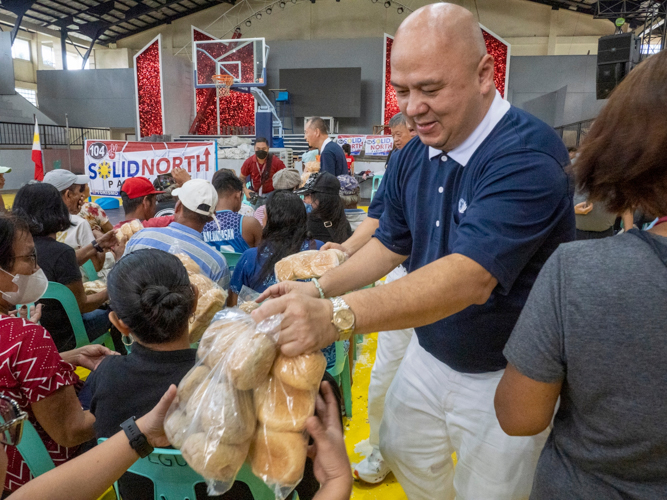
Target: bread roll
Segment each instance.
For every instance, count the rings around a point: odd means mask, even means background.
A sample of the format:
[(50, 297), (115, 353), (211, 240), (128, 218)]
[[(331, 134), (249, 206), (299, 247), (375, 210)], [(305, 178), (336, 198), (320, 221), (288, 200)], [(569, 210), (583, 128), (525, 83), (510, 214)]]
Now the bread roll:
[(190, 435), (185, 441), (181, 449), (182, 455), (191, 467), (205, 478), (225, 482), (232, 481), (243, 464), (248, 452), (249, 442), (239, 445), (233, 445), (220, 443), (212, 436), (202, 432)]
[(121, 226), (119, 230), (127, 237), (127, 239), (131, 238), (134, 233), (129, 223), (126, 223)]
[(238, 390), (248, 390), (256, 388), (266, 380), (277, 353), (277, 344), (264, 333), (259, 331), (252, 331), (252, 333), (239, 336), (231, 349), (227, 358), (227, 371), (232, 382)]
[(291, 256), (294, 259), (293, 264), (293, 271), (295, 279), (307, 279), (315, 277), (311, 266), (313, 259), (319, 252), (316, 250), (307, 250)]
[(221, 442), (229, 444), (241, 444), (251, 439), (255, 429), (256, 421), (251, 391), (238, 391), (229, 383), (222, 382), (214, 385), (202, 398), (201, 423), (205, 429), (215, 430)]
[(283, 383), (275, 377), (270, 376), (268, 380), (254, 391), (257, 420), (271, 431), (297, 432), (305, 430), (306, 419), (314, 414), (316, 393), (309, 391), (298, 389)]
[(339, 265), (343, 263), (347, 260), (347, 256), (343, 251), (336, 249), (331, 249), (328, 251), (335, 253), (337, 256), (339, 261)]
[(178, 408), (165, 419), (164, 426), (165, 434), (172, 446), (179, 449), (182, 447), (193, 419), (187, 415), (187, 413), (179, 408)]
[(91, 295), (102, 291), (107, 288), (106, 282), (102, 280), (97, 280), (93, 281), (90, 281), (83, 283), (84, 289), (86, 295)]
[(305, 464), (307, 448), (307, 442), (302, 433), (265, 431), (259, 428), (251, 447), (249, 457), (253, 474), (263, 479), (268, 485), (295, 485), (301, 480)]
[(118, 242), (118, 244), (122, 245), (126, 243), (128, 241), (128, 237), (122, 232), (121, 232), (120, 228), (116, 231), (115, 235)]
[(202, 406), (202, 402), (206, 394), (207, 389), (211, 382), (210, 379), (205, 379), (194, 391), (191, 396), (188, 400), (186, 404), (186, 413), (191, 419), (194, 418), (197, 412)]
[(207, 292), (199, 296), (193, 322), (189, 323), (189, 338), (191, 343), (199, 341), (205, 331), (216, 313), (223, 309), (226, 303), (227, 294), (224, 290), (218, 287), (214, 287)]
[(210, 372), (209, 368), (203, 365), (199, 365), (189, 371), (179, 384), (178, 389), (178, 396), (180, 401), (184, 406), (187, 402), (195, 391), (207, 377)]
[(183, 253), (178, 253), (174, 255), (183, 263), (188, 273), (201, 274), (201, 270), (199, 266), (194, 261), (191, 257)]
[(318, 278), (324, 275), (328, 271), (338, 266), (339, 264), (339, 257), (333, 250), (317, 251), (317, 255), (313, 256), (310, 266), (313, 276)]
[(133, 220), (129, 223), (133, 233), (135, 233), (143, 229), (145, 229), (144, 228), (141, 222), (137, 219), (134, 220)]
[(249, 314), (256, 309), (260, 307), (260, 304), (254, 301), (248, 301), (238, 306), (240, 310), (241, 310), (246, 313)]
[(319, 387), (327, 364), (326, 357), (319, 351), (314, 353), (292, 357), (287, 357), (279, 353), (271, 370), (272, 375), (283, 383), (298, 389), (310, 391), (317, 390)]
[(291, 259), (291, 255), (287, 257), (282, 259), (276, 263), (274, 268), (277, 280), (280, 282), (286, 281), (290, 281), (294, 279), (293, 264), (293, 259)]
[(197, 274), (189, 273), (189, 280), (191, 284), (196, 286), (198, 290), (200, 296), (208, 292), (217, 286), (212, 280), (205, 276), (201, 274)]
[(225, 357), (237, 338), (242, 335), (251, 333), (254, 328), (254, 324), (249, 318), (245, 321), (239, 320), (235, 320), (221, 319), (211, 324), (205, 332), (200, 342), (198, 350), (198, 356), (200, 360), (203, 359), (206, 366), (212, 369)]

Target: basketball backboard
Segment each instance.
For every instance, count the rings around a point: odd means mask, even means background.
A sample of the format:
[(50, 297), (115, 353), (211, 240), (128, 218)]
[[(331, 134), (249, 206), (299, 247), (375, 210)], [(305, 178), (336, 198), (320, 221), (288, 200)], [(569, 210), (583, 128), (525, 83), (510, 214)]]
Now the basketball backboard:
[(266, 82), (266, 62), (269, 47), (265, 43), (265, 38), (251, 38), (245, 39), (211, 40), (194, 42), (193, 49), (193, 58), (195, 70), (194, 80), (196, 88), (214, 88), (213, 75), (218, 74), (228, 74), (234, 77), (232, 88), (237, 87), (264, 86)]

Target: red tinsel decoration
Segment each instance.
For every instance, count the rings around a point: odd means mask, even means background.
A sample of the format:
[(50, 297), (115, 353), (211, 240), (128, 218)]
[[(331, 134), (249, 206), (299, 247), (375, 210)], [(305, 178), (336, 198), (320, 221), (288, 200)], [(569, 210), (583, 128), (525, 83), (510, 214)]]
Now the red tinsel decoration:
[[(220, 134), (254, 134), (255, 116), (254, 96), (232, 90), (231, 95), (220, 99)], [(218, 135), (215, 93), (215, 89), (195, 89), (197, 114), (201, 109), (205, 109), (204, 117), (197, 126), (196, 135)], [(215, 72), (215, 62), (199, 52), (197, 56), (198, 76), (198, 83), (211, 83), (211, 77)], [(242, 63), (241, 71), (244, 79), (253, 80), (252, 44), (237, 51), (241, 55), (250, 55), (246, 62)], [(194, 28), (193, 33), (193, 41), (215, 40), (215, 39)], [(213, 56), (218, 57), (224, 54), (224, 48), (219, 48), (217, 52), (211, 51)]]
[[(506, 73), (507, 63), (508, 47), (502, 42), (486, 31), (482, 30), (487, 48), (487, 52), (494, 57), (494, 83), (501, 96), (505, 96)], [(384, 124), (388, 124), (389, 120), (400, 111), (397, 102), (396, 94), (395, 90), (391, 84), (391, 68), (390, 61), (393, 42), (393, 38), (387, 37), (386, 41), (385, 62), (386, 71), (385, 74), (385, 97)], [(385, 134), (390, 134), (388, 127), (385, 130)]]
[(488, 53), (494, 57), (494, 79), (495, 85), (501, 96), (505, 96), (506, 75), (508, 46), (484, 30), (482, 30)]
[(163, 135), (162, 102), (160, 79), (160, 65), (159, 40), (158, 39), (136, 58), (136, 65), (138, 93), (139, 119), (140, 137), (146, 137), (154, 134)]

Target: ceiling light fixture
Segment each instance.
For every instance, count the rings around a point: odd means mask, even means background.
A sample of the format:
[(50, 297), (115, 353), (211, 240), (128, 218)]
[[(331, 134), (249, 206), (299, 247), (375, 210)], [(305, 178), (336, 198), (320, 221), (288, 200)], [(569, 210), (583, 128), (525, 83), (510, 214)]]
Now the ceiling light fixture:
[(247, 21), (246, 19), (245, 25), (249, 27), (251, 26), (251, 21), (249, 18)]
[(281, 9), (285, 8), (285, 4), (286, 5), (284, 1), (281, 1), (279, 4), (279, 5)]
[(388, 0), (384, 2), (384, 7), (386, 8), (390, 8), (391, 6), (391, 2)]
[(269, 6), (266, 10), (266, 14), (269, 15), (271, 15), (272, 11), (272, 8), (270, 7)]
[(397, 13), (400, 15), (401, 14), (403, 14), (404, 10), (405, 9), (401, 6), (400, 5), (397, 9)]
[(256, 17), (258, 20), (261, 19), (262, 15), (260, 12), (257, 12), (256, 15)]

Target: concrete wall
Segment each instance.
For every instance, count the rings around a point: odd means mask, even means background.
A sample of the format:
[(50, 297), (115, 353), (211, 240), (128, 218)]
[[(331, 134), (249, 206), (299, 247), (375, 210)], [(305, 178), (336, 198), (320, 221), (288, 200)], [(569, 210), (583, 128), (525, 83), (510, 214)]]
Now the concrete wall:
[(596, 56), (545, 56), (541, 57), (511, 57), (508, 100), (517, 107), (525, 109), (552, 126), (556, 127), (596, 117), (606, 101), (596, 99)]
[[(250, 0), (249, 4), (239, 2), (233, 7), (225, 3), (119, 41), (118, 46), (139, 50), (159, 33), (163, 34), (166, 50), (179, 51), (187, 58), (190, 53), (190, 26), (193, 25), (217, 37), (230, 38), (234, 28), (240, 24), (243, 37), (265, 37), (267, 41), (370, 38), (380, 37), (385, 33), (393, 34), (410, 11), (398, 15), (396, 4), (386, 9), (383, 1), (373, 2), (369, 0), (319, 0), (315, 3), (301, 0), (294, 4), (287, 0), (284, 10), (274, 4), (271, 16), (264, 13), (258, 21), (252, 11), (264, 11), (267, 3), (263, 0)], [(553, 11), (549, 6), (521, 0), (449, 0), (470, 10), (479, 22), (513, 44), (512, 53), (516, 55), (587, 54), (596, 54), (598, 37), (614, 33), (614, 25), (609, 21), (563, 9)], [(414, 10), (435, 0), (414, 0), (403, 4)], [(244, 22), (250, 16), (252, 24), (249, 28)]]
[(14, 94), (14, 74), (11, 50), (11, 33), (8, 31), (4, 32), (0, 32), (0, 95), (7, 94)]
[[(267, 70), (268, 83), (265, 89), (280, 88), (279, 69), (294, 69), (332, 67), (361, 67), (361, 116), (357, 118), (343, 118), (339, 120), (339, 133), (372, 133), (372, 126), (381, 123), (382, 82), (383, 64), (383, 38), (348, 39), (272, 41)], [(296, 119), (295, 133), (303, 132), (303, 119)]]
[(16, 149), (10, 150), (0, 149), (0, 165), (12, 168), (12, 172), (5, 174), (5, 183), (4, 190), (16, 190), (25, 184), (30, 180), (34, 178), (34, 164), (31, 159), (31, 149)]
[(136, 117), (134, 93), (134, 76), (133, 69), (110, 69), (106, 70), (71, 71), (37, 71), (40, 109), (55, 120), (59, 124), (64, 125), (66, 112), (68, 114), (70, 126), (131, 128), (135, 127)]

